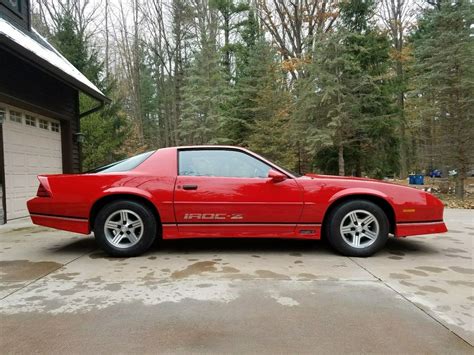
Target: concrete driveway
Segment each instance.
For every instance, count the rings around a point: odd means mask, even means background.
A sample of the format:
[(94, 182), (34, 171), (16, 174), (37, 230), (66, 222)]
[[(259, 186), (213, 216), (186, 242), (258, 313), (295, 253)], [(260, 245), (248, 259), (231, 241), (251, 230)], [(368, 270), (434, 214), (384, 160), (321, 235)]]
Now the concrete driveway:
[(185, 353), (343, 353), (473, 353), (474, 337), (473, 313), (474, 295), (473, 243), (474, 233), (474, 212), (470, 210), (446, 210), (449, 233), (389, 241), (385, 250), (370, 258), (349, 258), (335, 255), (324, 242), (287, 240), (188, 240), (159, 242), (146, 256), (127, 259), (110, 259), (97, 249), (93, 238), (33, 226), (26, 220), (0, 227), (0, 348), (2, 353)]

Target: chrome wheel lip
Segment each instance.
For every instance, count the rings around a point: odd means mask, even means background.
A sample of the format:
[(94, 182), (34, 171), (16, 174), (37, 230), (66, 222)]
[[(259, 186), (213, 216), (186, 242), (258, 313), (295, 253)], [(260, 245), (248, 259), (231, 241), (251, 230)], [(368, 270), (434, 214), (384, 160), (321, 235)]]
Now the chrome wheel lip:
[(340, 226), (340, 233), (345, 243), (354, 248), (361, 249), (369, 247), (378, 239), (380, 232), (380, 227), (377, 218), (369, 211), (361, 209), (349, 211), (342, 219)]
[(136, 213), (128, 209), (121, 209), (111, 213), (106, 220), (104, 224), (104, 233), (107, 240), (113, 247), (121, 249), (126, 249), (134, 246), (140, 242), (144, 232), (144, 224), (142, 218)]

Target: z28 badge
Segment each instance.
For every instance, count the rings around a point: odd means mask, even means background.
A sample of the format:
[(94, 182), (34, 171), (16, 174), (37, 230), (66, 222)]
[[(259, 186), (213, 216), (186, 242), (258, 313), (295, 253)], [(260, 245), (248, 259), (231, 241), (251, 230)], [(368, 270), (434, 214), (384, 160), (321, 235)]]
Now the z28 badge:
[(233, 213), (234, 214), (218, 213), (187, 213), (183, 216), (185, 220), (193, 220), (191, 219), (200, 220), (239, 220), (243, 219), (243, 214), (239, 214)]

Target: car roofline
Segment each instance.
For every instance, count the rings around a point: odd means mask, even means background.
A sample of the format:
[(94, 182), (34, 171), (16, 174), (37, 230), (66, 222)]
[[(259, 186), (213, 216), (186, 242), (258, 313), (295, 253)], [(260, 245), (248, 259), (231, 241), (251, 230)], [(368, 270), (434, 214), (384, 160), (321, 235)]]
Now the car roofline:
[(238, 149), (245, 150), (247, 149), (239, 146), (227, 145), (219, 145), (207, 144), (205, 145), (195, 145), (179, 146), (171, 147), (179, 150), (182, 149), (230, 149)]

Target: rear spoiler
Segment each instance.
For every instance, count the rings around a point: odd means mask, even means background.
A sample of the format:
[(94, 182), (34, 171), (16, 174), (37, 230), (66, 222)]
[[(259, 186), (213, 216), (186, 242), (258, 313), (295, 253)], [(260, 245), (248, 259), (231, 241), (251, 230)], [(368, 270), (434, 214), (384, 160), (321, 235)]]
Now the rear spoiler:
[(40, 183), (39, 188), (38, 186), (37, 196), (40, 197), (51, 197), (52, 195), (51, 188), (49, 182), (48, 177), (44, 175), (40, 175), (37, 177)]

